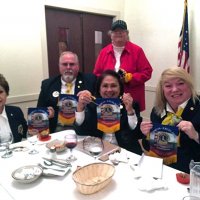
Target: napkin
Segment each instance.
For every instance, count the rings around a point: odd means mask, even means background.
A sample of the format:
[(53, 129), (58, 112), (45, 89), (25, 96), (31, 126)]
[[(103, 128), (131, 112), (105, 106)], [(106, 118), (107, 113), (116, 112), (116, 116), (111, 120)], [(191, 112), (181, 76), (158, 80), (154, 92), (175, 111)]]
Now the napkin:
[(133, 176), (134, 174), (134, 178), (147, 177), (159, 179), (163, 178), (162, 177), (163, 163), (163, 159), (158, 158), (154, 157), (147, 156), (143, 154), (139, 160), (138, 163), (132, 164), (130, 164), (131, 169), (134, 171)]
[(163, 164), (163, 159), (149, 156), (147, 156), (143, 154), (140, 161), (139, 162), (138, 166), (139, 166), (142, 173), (142, 176), (152, 177), (161, 179), (162, 178)]
[[(57, 166), (52, 166), (54, 165), (50, 166), (47, 166), (42, 163), (40, 163), (41, 167), (43, 166), (44, 167), (43, 170), (43, 174), (49, 176), (63, 176), (70, 172), (71, 170), (71, 166), (65, 168), (61, 168)], [(55, 169), (64, 170), (62, 171), (58, 171)]]
[(160, 179), (156, 179), (149, 177), (142, 177), (138, 180), (137, 185), (138, 189), (142, 191), (151, 192), (155, 191), (153, 190), (158, 190), (162, 189), (164, 190), (168, 189), (165, 182), (164, 181)]
[(119, 152), (121, 153), (117, 152), (109, 155), (109, 160), (117, 161), (121, 162), (128, 163), (128, 158), (126, 152)]

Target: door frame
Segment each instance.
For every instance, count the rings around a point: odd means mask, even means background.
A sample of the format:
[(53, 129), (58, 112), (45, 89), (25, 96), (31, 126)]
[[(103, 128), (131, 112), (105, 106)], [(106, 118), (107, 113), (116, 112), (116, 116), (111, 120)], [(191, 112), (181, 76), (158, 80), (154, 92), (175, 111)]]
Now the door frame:
[(64, 9), (67, 11), (78, 12), (82, 12), (96, 14), (105, 15), (113, 17), (113, 19), (120, 19), (121, 14), (117, 11), (112, 11), (100, 9), (97, 10), (96, 8), (84, 8), (77, 9), (77, 7), (73, 6), (72, 7), (60, 6), (54, 3), (50, 3), (52, 4), (44, 4), (43, 11), (41, 18), (41, 41), (42, 47), (41, 45), (42, 51), (42, 64), (41, 62), (42, 68), (43, 76), (41, 79), (49, 78), (48, 61), (48, 56), (47, 41), (46, 28), (45, 11), (45, 7), (51, 7), (57, 9)]

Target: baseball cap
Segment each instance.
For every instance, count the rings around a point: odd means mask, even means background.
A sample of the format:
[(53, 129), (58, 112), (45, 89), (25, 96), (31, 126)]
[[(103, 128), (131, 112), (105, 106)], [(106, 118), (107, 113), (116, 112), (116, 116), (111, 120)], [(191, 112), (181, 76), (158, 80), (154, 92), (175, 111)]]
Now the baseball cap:
[(127, 30), (127, 25), (125, 21), (121, 20), (116, 20), (118, 21), (113, 22), (111, 28), (112, 32), (113, 31), (118, 28), (120, 28), (124, 30)]

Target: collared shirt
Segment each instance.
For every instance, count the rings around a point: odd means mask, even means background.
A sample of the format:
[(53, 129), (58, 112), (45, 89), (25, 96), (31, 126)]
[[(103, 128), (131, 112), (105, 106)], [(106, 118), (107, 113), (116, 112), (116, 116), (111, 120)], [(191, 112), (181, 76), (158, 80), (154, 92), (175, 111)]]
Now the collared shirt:
[[(61, 94), (66, 94), (67, 87), (66, 86), (66, 82), (62, 80), (62, 77), (61, 79)], [(75, 85), (76, 79), (72, 81), (72, 86), (71, 93), (74, 94), (75, 92)]]
[[(175, 113), (169, 104), (167, 102), (166, 106), (166, 110), (164, 109), (161, 114), (161, 118), (165, 116), (167, 113), (167, 112), (174, 113), (175, 115)], [(184, 111), (184, 109), (186, 106), (189, 100), (190, 99), (187, 100), (177, 107), (179, 108), (177, 109), (182, 108)]]
[(5, 109), (5, 106), (3, 110), (3, 111), (0, 115), (0, 134), (6, 137), (6, 133), (11, 132), (11, 130), (8, 119)]
[(104, 132), (103, 136), (103, 140), (107, 141), (112, 144), (118, 145), (117, 139), (116, 138), (115, 133), (107, 133), (105, 134)]
[(117, 73), (119, 71), (120, 65), (120, 58), (122, 53), (124, 49), (124, 45), (123, 47), (117, 47), (113, 45), (114, 54), (116, 59), (115, 70)]

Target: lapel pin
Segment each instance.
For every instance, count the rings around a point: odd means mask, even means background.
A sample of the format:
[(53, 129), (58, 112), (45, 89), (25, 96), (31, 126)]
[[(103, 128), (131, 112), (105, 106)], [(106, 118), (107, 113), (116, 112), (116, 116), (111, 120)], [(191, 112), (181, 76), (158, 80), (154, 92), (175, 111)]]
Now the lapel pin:
[(190, 110), (193, 111), (194, 109), (194, 107), (191, 107)]
[(53, 97), (58, 97), (59, 96), (59, 92), (58, 91), (54, 91), (52, 94)]

